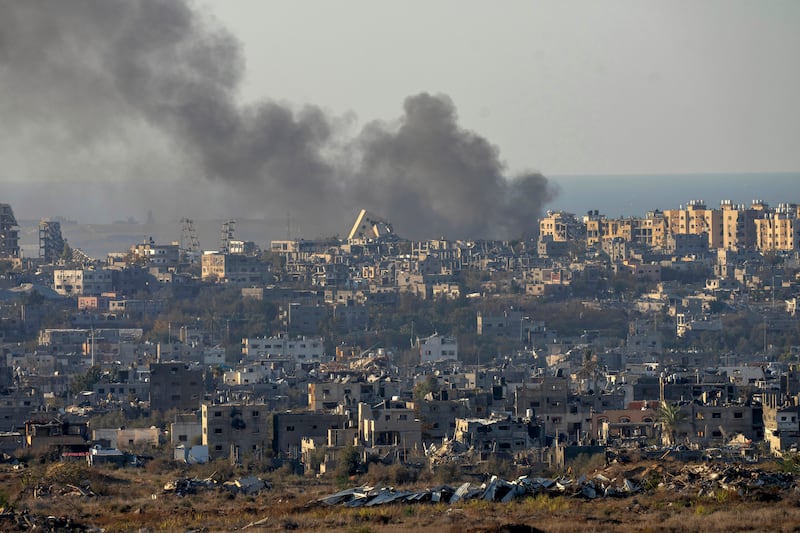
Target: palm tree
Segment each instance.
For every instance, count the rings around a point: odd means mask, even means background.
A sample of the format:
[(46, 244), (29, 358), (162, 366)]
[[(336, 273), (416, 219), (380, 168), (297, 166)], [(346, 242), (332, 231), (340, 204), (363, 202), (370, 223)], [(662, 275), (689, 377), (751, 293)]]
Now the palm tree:
[(676, 441), (677, 430), (679, 425), (685, 420), (685, 414), (680, 410), (680, 406), (671, 404), (666, 402), (661, 402), (657, 412), (657, 420), (660, 425), (662, 434), (662, 441), (666, 437), (669, 445), (674, 445)]

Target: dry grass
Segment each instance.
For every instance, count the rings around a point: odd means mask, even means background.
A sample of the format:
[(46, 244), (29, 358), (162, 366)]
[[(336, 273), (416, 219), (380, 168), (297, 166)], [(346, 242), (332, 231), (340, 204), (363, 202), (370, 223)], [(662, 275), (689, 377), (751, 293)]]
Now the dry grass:
[[(783, 494), (781, 500), (767, 503), (721, 491), (705, 496), (679, 493), (658, 489), (629, 498), (586, 501), (578, 498), (540, 496), (525, 498), (506, 504), (472, 500), (450, 506), (442, 504), (399, 504), (368, 508), (329, 507), (312, 503), (317, 499), (336, 490), (334, 481), (254, 472), (273, 482), (273, 489), (254, 496), (233, 496), (222, 490), (208, 490), (181, 498), (163, 491), (163, 484), (177, 475), (204, 477), (212, 472), (202, 469), (162, 473), (140, 469), (91, 469), (75, 465), (38, 465), (26, 471), (14, 471), (7, 467), (0, 467), (0, 486), (6, 499), (16, 508), (42, 515), (69, 516), (78, 522), (112, 532), (138, 531), (144, 528), (151, 531), (183, 531), (194, 528), (210, 531), (234, 531), (261, 520), (260, 526), (250, 526), (246, 531), (300, 530), (304, 531), (381, 532), (414, 530), (419, 533), (503, 531), (502, 525), (528, 525), (550, 533), (581, 531), (615, 532), (680, 531), (726, 532), (747, 531), (794, 531), (800, 529), (800, 497), (792, 493)], [(34, 498), (32, 486), (45, 481), (55, 486), (61, 483), (77, 484), (88, 482), (97, 497), (82, 497), (52, 492), (49, 496)], [(228, 477), (237, 473), (227, 472), (222, 475)]]

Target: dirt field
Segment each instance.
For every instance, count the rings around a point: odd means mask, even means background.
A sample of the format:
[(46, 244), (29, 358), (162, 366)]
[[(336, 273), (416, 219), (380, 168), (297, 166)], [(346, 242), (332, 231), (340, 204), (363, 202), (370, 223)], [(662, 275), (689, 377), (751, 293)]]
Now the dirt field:
[(545, 494), (523, 497), (506, 504), (475, 499), (452, 504), (408, 503), (356, 508), (323, 505), (316, 500), (342, 488), (332, 480), (305, 479), (280, 472), (257, 474), (272, 483), (272, 488), (253, 495), (233, 494), (218, 486), (198, 487), (195, 492), (182, 496), (164, 490), (164, 484), (179, 477), (222, 478), (237, 474), (232, 471), (211, 472), (211, 465), (189, 469), (93, 469), (77, 464), (34, 465), (22, 470), (0, 465), (0, 499), (6, 510), (0, 517), (0, 531), (28, 530), (91, 531), (314, 531), (383, 532), (413, 530), (419, 532), (539, 531), (554, 532), (595, 531), (601, 532), (690, 531), (800, 531), (800, 495), (794, 485), (778, 488), (766, 486), (759, 490), (709, 489), (715, 474), (701, 465), (687, 474), (686, 465), (667, 462), (656, 464), (611, 465), (601, 471), (608, 478), (623, 476), (645, 482), (647, 488), (629, 497), (588, 499), (569, 495), (552, 496)]

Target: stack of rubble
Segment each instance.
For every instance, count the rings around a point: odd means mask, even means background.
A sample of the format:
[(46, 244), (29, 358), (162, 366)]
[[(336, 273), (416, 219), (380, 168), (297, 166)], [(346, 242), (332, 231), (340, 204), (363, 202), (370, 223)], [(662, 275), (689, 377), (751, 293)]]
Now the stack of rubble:
[(26, 511), (16, 511), (12, 509), (5, 509), (0, 512), (0, 531), (53, 531), (90, 532), (101, 531), (100, 529), (91, 527), (77, 522), (69, 517), (45, 516), (33, 514)]
[(264, 490), (271, 488), (271, 484), (255, 476), (247, 476), (233, 481), (223, 483), (223, 488), (234, 494), (254, 495)]
[(464, 461), (470, 450), (463, 444), (454, 440), (445, 440), (439, 447), (432, 443), (426, 450), (426, 455), (430, 461), (430, 465), (434, 467), (452, 462), (460, 463)]
[(91, 489), (87, 481), (85, 482), (83, 487), (69, 483), (57, 484), (47, 484), (41, 483), (36, 485), (33, 492), (34, 498), (41, 498), (51, 496), (66, 496), (89, 497), (97, 496)]
[(761, 498), (769, 497), (770, 493), (776, 496), (778, 492), (794, 488), (796, 483), (792, 473), (774, 472), (754, 467), (745, 467), (741, 465), (701, 464), (699, 465), (686, 465), (675, 475), (668, 475), (663, 482), (663, 486), (674, 491), (713, 496), (719, 490), (734, 492), (743, 497), (750, 496)]
[(182, 497), (190, 494), (194, 494), (198, 492), (198, 490), (203, 490), (217, 487), (217, 482), (210, 478), (202, 479), (202, 480), (195, 478), (178, 478), (169, 482), (164, 485), (164, 493), (174, 493), (178, 496)]
[(684, 465), (675, 474), (662, 464), (655, 464), (648, 467), (637, 467), (624, 472), (618, 468), (609, 468), (590, 477), (582, 476), (578, 479), (533, 477), (523, 476), (511, 481), (495, 476), (477, 487), (468, 482), (456, 488), (445, 485), (417, 490), (396, 490), (390, 487), (376, 487), (362, 486), (345, 490), (319, 499), (319, 503), (352, 507), (366, 507), (392, 503), (440, 502), (452, 504), (458, 501), (478, 498), (489, 501), (508, 502), (521, 497), (543, 494), (554, 496), (560, 495), (590, 499), (618, 497), (625, 497), (658, 489), (701, 496), (716, 496), (718, 490), (735, 492), (740, 496), (761, 499), (780, 498), (780, 492), (796, 488), (794, 474), (773, 472), (751, 466), (710, 464)]
[(179, 478), (169, 482), (164, 485), (164, 493), (174, 493), (178, 496), (182, 497), (190, 494), (194, 494), (201, 490), (222, 488), (234, 494), (254, 495), (260, 492), (271, 488), (271, 484), (255, 476), (246, 476), (233, 481), (226, 482), (220, 485), (215, 480), (210, 477), (205, 479), (190, 478)]

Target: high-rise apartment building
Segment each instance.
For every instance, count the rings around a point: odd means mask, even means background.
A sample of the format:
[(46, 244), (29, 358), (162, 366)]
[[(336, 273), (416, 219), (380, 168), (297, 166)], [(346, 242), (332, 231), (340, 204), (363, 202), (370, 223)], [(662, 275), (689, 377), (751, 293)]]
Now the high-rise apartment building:
[(794, 251), (800, 249), (800, 210), (796, 204), (780, 204), (775, 211), (755, 220), (756, 232), (756, 246), (761, 252), (780, 251)]
[(47, 220), (46, 219), (39, 222), (39, 258), (46, 263), (53, 263), (59, 259), (64, 251), (64, 240), (62, 236), (60, 222)]
[(755, 221), (767, 207), (763, 202), (754, 201), (749, 208), (742, 205), (736, 206), (729, 200), (723, 200), (720, 207), (722, 214), (722, 221), (723, 231), (721, 248), (728, 250), (736, 250), (751, 249), (756, 246), (756, 228)]
[(18, 224), (14, 216), (13, 210), (9, 204), (0, 204), (0, 258), (17, 258), (20, 256)]
[(671, 235), (680, 234), (695, 235), (706, 234), (708, 239), (708, 248), (722, 248), (723, 238), (722, 211), (717, 209), (709, 209), (702, 200), (693, 200), (684, 208), (663, 211), (666, 222), (666, 229)]

